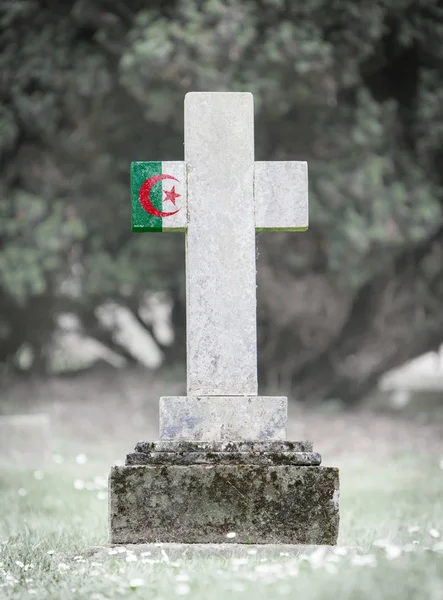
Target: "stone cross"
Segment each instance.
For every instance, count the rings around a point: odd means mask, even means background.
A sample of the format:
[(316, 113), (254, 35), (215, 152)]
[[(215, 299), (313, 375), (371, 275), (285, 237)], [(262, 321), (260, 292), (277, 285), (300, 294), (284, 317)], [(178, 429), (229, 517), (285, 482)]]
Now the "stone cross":
[(253, 96), (249, 93), (209, 93), (191, 92), (185, 96), (185, 162), (136, 162), (131, 165), (132, 226), (134, 231), (186, 231), (187, 379), (187, 396), (160, 398), (160, 439), (165, 440), (197, 440), (202, 441), (286, 439), (287, 399), (282, 397), (259, 397), (257, 385), (256, 299), (255, 232), (263, 230), (305, 231), (308, 226), (308, 183), (306, 162), (254, 162)]
[(131, 165), (133, 230), (138, 231), (186, 230), (187, 358), (187, 396), (160, 398), (160, 441), (136, 443), (135, 452), (127, 454), (125, 465), (112, 467), (109, 483), (110, 537), (113, 544), (172, 542), (190, 544), (336, 544), (339, 524), (339, 469), (320, 466), (321, 457), (309, 442), (286, 440), (287, 399), (282, 397), (261, 397), (257, 395), (255, 239), (255, 230), (306, 230), (308, 223), (307, 188), (307, 165), (303, 162), (254, 162), (253, 99), (248, 93), (189, 93), (185, 100), (185, 162), (138, 162)]

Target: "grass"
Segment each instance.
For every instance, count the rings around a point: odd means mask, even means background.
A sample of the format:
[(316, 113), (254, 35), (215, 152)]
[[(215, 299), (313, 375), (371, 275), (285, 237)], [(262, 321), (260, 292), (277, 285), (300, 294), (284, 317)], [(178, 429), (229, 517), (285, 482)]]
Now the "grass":
[(324, 556), (320, 553), (294, 558), (283, 556), (264, 560), (244, 549), (231, 559), (201, 557), (176, 561), (163, 554), (159, 560), (126, 552), (111, 555), (107, 549), (90, 557), (90, 547), (107, 544), (106, 466), (97, 460), (79, 464), (72, 459), (45, 472), (4, 470), (0, 472), (0, 598), (81, 599), (100, 600), (106, 598), (145, 598), (161, 600), (186, 596), (196, 600), (235, 598), (291, 598), (297, 595), (305, 600), (334, 598), (362, 600), (371, 598), (428, 599), (437, 600), (443, 598), (443, 538), (438, 537), (443, 531), (443, 475), (438, 456), (419, 457), (411, 453), (376, 461), (356, 459), (341, 462), (341, 544), (361, 546), (361, 553), (344, 556), (334, 553)]
[[(106, 481), (110, 466), (140, 439), (155, 439), (157, 398), (166, 391), (146, 384), (146, 375), (120, 374), (105, 377), (72, 381), (54, 380), (44, 386), (12, 388), (2, 398), (4, 412), (26, 412), (28, 399), (33, 398), (32, 410), (51, 413), (56, 436), (51, 447), (55, 457), (46, 471), (0, 469), (0, 600), (36, 598), (43, 600), (82, 600), (127, 599), (171, 600), (182, 597), (200, 600), (300, 598), (304, 600), (443, 600), (443, 449), (442, 420), (421, 413), (418, 420), (364, 413), (326, 414), (302, 413), (293, 405), (289, 428), (289, 439), (313, 439), (326, 464), (341, 467), (341, 519), (339, 544), (361, 547), (360, 553), (309, 553), (295, 557), (277, 554), (271, 559), (245, 548), (236, 550), (231, 558), (202, 557), (177, 559), (163, 551), (142, 556), (128, 550), (110, 555), (107, 543), (107, 498)], [(97, 554), (90, 553), (93, 546), (106, 547)]]

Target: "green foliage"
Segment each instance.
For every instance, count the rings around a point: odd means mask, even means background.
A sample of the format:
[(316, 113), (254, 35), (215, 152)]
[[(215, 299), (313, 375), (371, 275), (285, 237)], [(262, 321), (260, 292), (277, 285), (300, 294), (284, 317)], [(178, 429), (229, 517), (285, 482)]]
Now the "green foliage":
[[(350, 299), (388, 263), (417, 243), (426, 242), (442, 218), (441, 150), (443, 143), (443, 73), (440, 46), (443, 25), (441, 8), (436, 0), (413, 4), (389, 0), (357, 4), (351, 0), (313, 0), (309, 2), (212, 0), (202, 3), (196, 0), (105, 3), (101, 0), (68, 2), (53, 10), (35, 0), (4, 2), (0, 8), (1, 73), (0, 154), (4, 164), (1, 178), (0, 297), (6, 305), (32, 306), (33, 299), (49, 293), (57, 301), (66, 295), (66, 282), (75, 280), (76, 293), (83, 306), (94, 306), (105, 299), (130, 300), (133, 307), (146, 290), (166, 290), (183, 297), (183, 236), (174, 234), (140, 235), (130, 233), (129, 164), (133, 160), (183, 159), (183, 96), (190, 90), (246, 90), (255, 94), (256, 159), (297, 159), (310, 161), (310, 234), (261, 238), (260, 252), (263, 262), (299, 280), (315, 266), (317, 275), (336, 286), (338, 295)], [(273, 315), (268, 313), (265, 327), (273, 330)], [(9, 322), (11, 316), (0, 309), (0, 321)]]
[(24, 305), (30, 297), (46, 293), (50, 284), (54, 284), (63, 272), (63, 261), (74, 243), (83, 239), (85, 234), (85, 227), (81, 220), (74, 218), (65, 219), (63, 203), (59, 202), (50, 203), (29, 193), (18, 190), (11, 196), (11, 203), (0, 203), (0, 237), (3, 242), (3, 247), (0, 251), (0, 285), (17, 303)]
[[(64, 398), (64, 405), (59, 414), (53, 440), (54, 462), (45, 469), (0, 468), (0, 595), (3, 600), (32, 597), (44, 600), (88, 600), (106, 598), (110, 600), (160, 598), (172, 600), (182, 597), (198, 600), (254, 600), (264, 598), (291, 600), (298, 594), (305, 600), (328, 600), (332, 597), (349, 600), (372, 600), (376, 597), (393, 600), (438, 599), (443, 585), (442, 540), (436, 537), (443, 532), (442, 497), (441, 436), (436, 422), (423, 423), (421, 405), (413, 408), (409, 419), (402, 411), (402, 419), (387, 415), (378, 416), (367, 410), (355, 413), (302, 412), (303, 418), (319, 435), (328, 463), (340, 467), (340, 548), (324, 553), (319, 549), (256, 548), (232, 546), (228, 555), (204, 555), (202, 549), (194, 556), (182, 556), (173, 548), (136, 548), (114, 554), (108, 543), (108, 507), (106, 486), (110, 465), (128, 452), (127, 439), (140, 439), (153, 429), (149, 410), (164, 385), (140, 376), (101, 377), (58, 381), (55, 398), (53, 385), (33, 385), (32, 390), (52, 413)], [(4, 412), (14, 412), (27, 409), (28, 386), (8, 389)], [(128, 419), (127, 404), (121, 402), (121, 397), (133, 399), (134, 419)], [(338, 441), (339, 432), (347, 439), (346, 446)], [(74, 458), (80, 454), (87, 455), (87, 463)], [(293, 430), (299, 425), (294, 414)]]

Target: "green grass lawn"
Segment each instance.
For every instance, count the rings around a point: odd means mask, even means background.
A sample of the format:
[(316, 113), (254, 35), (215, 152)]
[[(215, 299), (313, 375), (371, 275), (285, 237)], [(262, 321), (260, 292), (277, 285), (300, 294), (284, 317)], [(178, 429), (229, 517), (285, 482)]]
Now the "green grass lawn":
[(352, 461), (344, 455), (338, 460), (341, 472), (341, 511), (340, 544), (361, 547), (360, 554), (316, 553), (294, 558), (283, 555), (268, 559), (245, 548), (239, 549), (233, 558), (202, 557), (173, 560), (163, 553), (158, 560), (128, 552), (110, 555), (108, 549), (91, 556), (90, 547), (107, 544), (107, 504), (106, 481), (109, 462), (91, 459), (78, 465), (73, 455), (44, 472), (0, 470), (0, 598), (76, 599), (135, 598), (166, 600), (183, 596), (198, 600), (248, 598), (283, 598), (357, 600), (371, 599), (436, 600), (443, 599), (443, 472), (437, 452), (428, 456), (392, 452), (390, 457), (353, 456)]

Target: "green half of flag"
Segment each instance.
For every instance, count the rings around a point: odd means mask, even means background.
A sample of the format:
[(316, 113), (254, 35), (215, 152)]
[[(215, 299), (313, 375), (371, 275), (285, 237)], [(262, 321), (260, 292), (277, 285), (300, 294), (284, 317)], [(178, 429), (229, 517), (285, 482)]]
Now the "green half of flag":
[(156, 212), (162, 212), (163, 207), (162, 188), (162, 181), (157, 179), (157, 176), (162, 175), (162, 162), (158, 161), (152, 162), (139, 162), (131, 162), (131, 194), (132, 216), (132, 231), (137, 232), (159, 232), (163, 230), (162, 224), (163, 220)]

